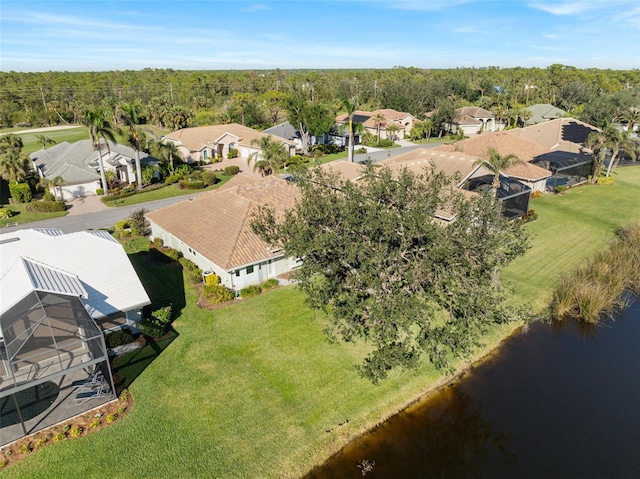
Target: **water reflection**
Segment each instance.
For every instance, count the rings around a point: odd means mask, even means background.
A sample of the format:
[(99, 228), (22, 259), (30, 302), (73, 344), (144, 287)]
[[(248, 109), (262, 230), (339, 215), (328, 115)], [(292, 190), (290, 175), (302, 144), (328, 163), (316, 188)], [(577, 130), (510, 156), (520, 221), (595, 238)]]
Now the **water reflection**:
[(447, 387), (441, 393), (422, 404), (407, 411), (379, 427), (374, 435), (367, 436), (342, 452), (338, 461), (327, 463), (324, 467), (311, 473), (308, 478), (337, 478), (362, 476), (363, 465), (374, 465), (369, 477), (411, 477), (415, 471), (421, 471), (427, 477), (438, 478), (461, 477), (477, 478), (483, 463), (497, 459), (510, 463), (515, 461), (515, 455), (508, 450), (509, 436), (494, 429), (490, 421), (482, 417), (480, 402), (455, 387)]
[(358, 465), (365, 461), (376, 466), (365, 477), (386, 478), (456, 478), (460, 477), (577, 478), (640, 478), (640, 302), (637, 298), (621, 311), (595, 325), (584, 325), (568, 320), (553, 324), (533, 324), (526, 335), (517, 335), (505, 342), (497, 354), (468, 373), (461, 382), (446, 388), (420, 404), (391, 419), (371, 433), (350, 445), (345, 450), (308, 476), (312, 478), (356, 478), (364, 476)]

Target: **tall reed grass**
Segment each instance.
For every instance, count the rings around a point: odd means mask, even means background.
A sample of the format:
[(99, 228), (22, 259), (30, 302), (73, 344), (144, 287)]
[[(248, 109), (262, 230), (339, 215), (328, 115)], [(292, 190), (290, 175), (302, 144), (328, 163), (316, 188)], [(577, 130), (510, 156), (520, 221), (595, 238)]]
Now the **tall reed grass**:
[(640, 222), (623, 227), (618, 233), (618, 237), (612, 243), (608, 249), (599, 253), (579, 269), (564, 274), (560, 279), (553, 293), (550, 308), (551, 317), (556, 320), (568, 317), (574, 317), (592, 323), (597, 323), (603, 314), (609, 314), (620, 305), (619, 300), (623, 292), (628, 289), (640, 295)]

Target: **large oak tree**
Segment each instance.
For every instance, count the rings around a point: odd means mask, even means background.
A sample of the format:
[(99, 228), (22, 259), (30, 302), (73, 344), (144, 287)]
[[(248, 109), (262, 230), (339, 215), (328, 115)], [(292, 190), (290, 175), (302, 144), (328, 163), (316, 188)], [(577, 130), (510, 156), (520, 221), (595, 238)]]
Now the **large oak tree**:
[[(501, 213), (500, 203), (489, 193), (466, 201), (449, 178), (430, 169), (421, 176), (405, 170), (394, 176), (388, 169), (369, 167), (364, 178), (354, 184), (317, 169), (302, 172), (296, 179), (302, 193), (298, 206), (282, 216), (268, 207), (261, 209), (251, 224), (255, 232), (271, 245), (281, 247), (289, 256), (303, 258), (303, 264), (295, 275), (312, 308), (326, 311), (330, 322), (327, 332), (330, 336), (348, 341), (367, 340), (373, 347), (359, 370), (374, 381), (384, 378), (390, 369), (414, 367), (425, 356), (439, 369), (450, 370), (453, 359), (468, 357), (480, 342), (489, 325), (523, 317), (522, 313), (506, 306), (504, 292), (499, 279), (499, 269), (527, 251), (528, 243), (525, 233), (517, 222), (508, 222)], [(442, 211), (456, 214), (456, 220), (446, 225), (434, 215)]]

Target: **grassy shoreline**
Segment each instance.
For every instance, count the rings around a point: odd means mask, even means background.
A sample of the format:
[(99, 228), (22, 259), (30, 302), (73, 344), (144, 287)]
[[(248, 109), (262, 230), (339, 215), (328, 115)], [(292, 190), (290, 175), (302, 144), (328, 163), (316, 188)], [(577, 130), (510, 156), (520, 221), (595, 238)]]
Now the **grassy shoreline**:
[[(179, 335), (137, 378), (130, 388), (135, 400), (134, 408), (122, 421), (91, 436), (45, 448), (1, 473), (7, 477), (76, 477), (81, 470), (83, 477), (252, 477), (299, 477), (324, 461), (354, 439), (458, 377), (472, 365), (500, 353), (499, 344), (518, 330), (517, 324), (493, 328), (471, 361), (458, 363), (455, 376), (442, 377), (426, 362), (413, 372), (394, 372), (377, 387), (357, 375), (354, 367), (366, 353), (366, 344), (329, 344), (322, 334), (323, 316), (304, 307), (302, 294), (294, 288), (281, 288), (212, 312), (195, 308), (196, 291), (158, 269), (139, 270), (144, 284), (160, 294), (169, 296), (181, 313), (174, 325)], [(540, 218), (524, 226), (534, 234), (532, 249), (504, 271), (504, 277), (515, 286), (513, 298), (519, 301), (532, 300), (536, 308), (542, 311), (561, 272), (578, 266), (607, 244), (619, 226), (640, 218), (637, 206), (640, 167), (616, 170), (616, 183), (611, 186), (587, 186), (570, 190), (563, 196), (548, 195), (531, 203)], [(131, 256), (137, 270), (145, 259), (142, 253)]]

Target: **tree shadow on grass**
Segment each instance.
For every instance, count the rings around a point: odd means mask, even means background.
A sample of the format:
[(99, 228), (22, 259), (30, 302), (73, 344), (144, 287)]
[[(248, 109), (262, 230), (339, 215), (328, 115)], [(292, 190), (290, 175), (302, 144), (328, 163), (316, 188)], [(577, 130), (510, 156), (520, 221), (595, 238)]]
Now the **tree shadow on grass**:
[(147, 339), (146, 344), (144, 347), (116, 357), (112, 359), (111, 365), (115, 388), (118, 396), (123, 389), (128, 388), (135, 380), (179, 335), (177, 331), (171, 328), (169, 332), (159, 339)]

